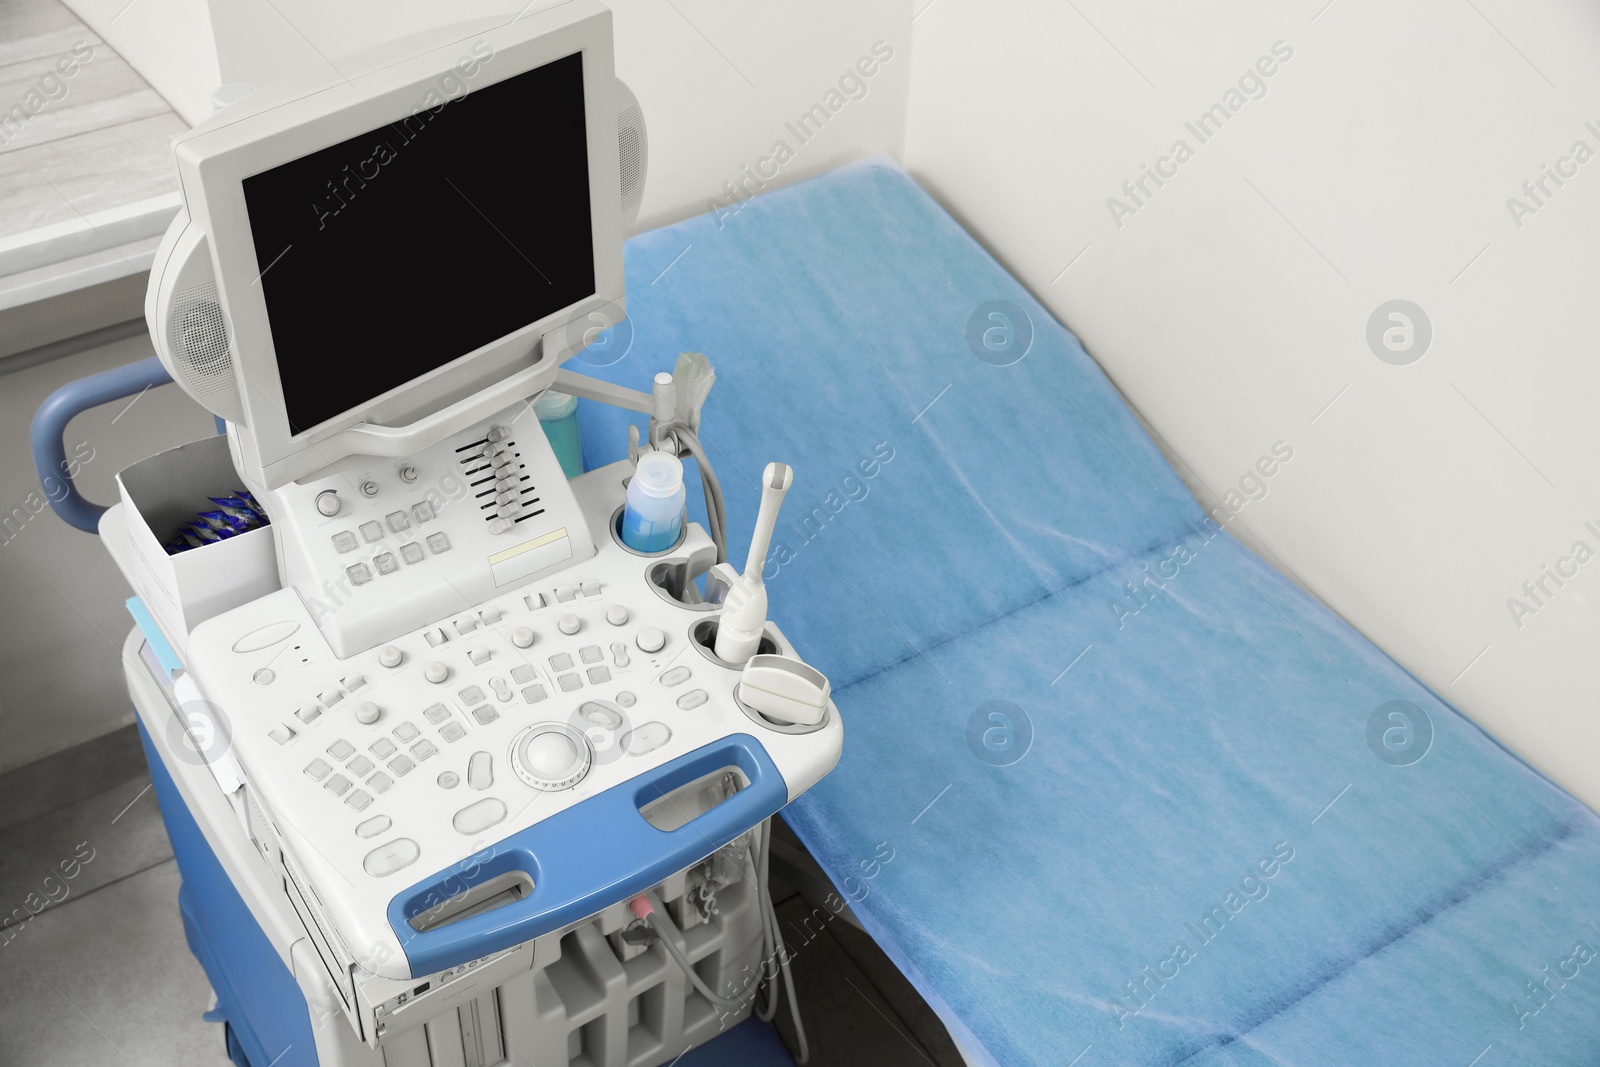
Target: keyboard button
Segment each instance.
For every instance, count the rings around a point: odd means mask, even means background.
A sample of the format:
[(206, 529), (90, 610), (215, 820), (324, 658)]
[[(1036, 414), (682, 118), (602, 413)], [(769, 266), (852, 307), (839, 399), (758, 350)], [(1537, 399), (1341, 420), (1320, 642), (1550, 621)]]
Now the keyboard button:
[(429, 535), (427, 538), (427, 547), (435, 554), (439, 554), (449, 550), (451, 546), (449, 539), (446, 533), (440, 531)]
[(582, 594), (586, 597), (598, 595), (600, 591), (600, 584), (597, 580), (587, 579), (581, 582)]
[(353, 584), (362, 585), (371, 580), (374, 575), (366, 563), (357, 563), (347, 568), (347, 575)]
[(396, 726), (393, 732), (397, 739), (404, 743), (408, 743), (414, 740), (418, 736), (419, 732), (418, 728), (412, 723), (406, 722)]
[(617, 704), (624, 708), (631, 708), (637, 703), (637, 697), (632, 692), (626, 691), (618, 693), (615, 699)]
[(296, 711), (296, 716), (304, 723), (308, 724), (314, 721), (321, 716), (322, 710), (319, 705), (311, 704)]
[(420, 848), (417, 843), (408, 838), (399, 838), (379, 846), (367, 854), (363, 861), (363, 867), (371, 877), (380, 878), (394, 873), (416, 861), (420, 854)]
[(530, 704), (534, 704), (546, 699), (547, 695), (545, 687), (539, 684), (535, 684), (524, 687), (521, 691), (521, 694), (526, 702)]
[(448, 636), (442, 627), (432, 627), (423, 633), (426, 640), (430, 647), (438, 647), (447, 642)]
[(479, 620), (475, 617), (470, 616), (456, 620), (454, 624), (456, 630), (459, 634), (464, 635), (477, 629), (479, 625)]
[(494, 780), (492, 755), (486, 751), (477, 751), (469, 759), (467, 779), (469, 784), (475, 790), (483, 791), (491, 787)]
[(357, 692), (367, 684), (364, 675), (358, 674), (354, 674), (342, 679), (342, 683), (345, 689), (350, 692)]
[(449, 709), (442, 704), (435, 704), (424, 710), (424, 714), (430, 723), (437, 725), (449, 717)]
[(588, 668), (586, 672), (588, 679), (591, 684), (601, 684), (610, 680), (611, 676), (609, 667), (602, 665), (592, 667)]
[(346, 803), (357, 811), (362, 811), (371, 804), (372, 798), (369, 794), (360, 789), (355, 789), (346, 799)]
[(394, 743), (385, 738), (380, 738), (369, 746), (370, 750), (380, 759), (386, 759), (393, 754), (396, 749)]
[(560, 675), (556, 680), (564, 692), (570, 692), (576, 690), (581, 687), (582, 681), (576, 673)]
[(468, 654), (470, 662), (474, 665), (482, 665), (487, 662), (492, 657), (488, 649), (480, 647), (476, 647), (469, 650)]
[(345, 694), (342, 690), (336, 688), (320, 694), (320, 698), (323, 704), (330, 708), (334, 707), (344, 698)]
[(367, 787), (375, 793), (381, 794), (389, 789), (394, 781), (386, 774), (380, 771), (374, 774), (366, 783)]
[(362, 838), (369, 839), (387, 831), (393, 824), (388, 816), (379, 815), (360, 823), (356, 828), (357, 835)]
[(414, 768), (414, 764), (411, 759), (403, 755), (395, 757), (388, 766), (390, 771), (397, 777), (402, 777), (407, 774)]
[(533, 680), (536, 676), (536, 672), (533, 666), (526, 664), (520, 664), (512, 668), (511, 675), (513, 682), (519, 685), (525, 684)]
[(401, 546), (401, 556), (407, 564), (416, 564), (421, 562), (424, 557), (424, 551), (420, 543), (411, 542)]
[(495, 693), (497, 699), (503, 703), (508, 702), (512, 700), (512, 692), (503, 677), (495, 677), (490, 680), (490, 684)]
[(485, 699), (485, 694), (479, 686), (475, 685), (471, 685), (459, 691), (460, 699), (466, 704), (470, 706), (481, 702)]
[(576, 598), (577, 592), (577, 587), (569, 585), (560, 587), (556, 591), (557, 602), (571, 602)]
[(646, 723), (623, 736), (621, 744), (623, 748), (631, 757), (643, 755), (664, 745), (671, 737), (671, 730), (663, 723), (655, 721)]
[(571, 669), (573, 665), (572, 657), (567, 653), (562, 652), (550, 657), (549, 662), (551, 669), (557, 672), (563, 672)]
[(582, 647), (579, 651), (580, 658), (583, 663), (591, 664), (600, 662), (603, 658), (603, 652), (600, 646), (594, 645)]
[(691, 675), (690, 669), (685, 666), (677, 666), (664, 673), (661, 677), (661, 683), (669, 687), (678, 685), (687, 680)]
[(349, 788), (351, 783), (346, 777), (341, 774), (335, 773), (328, 778), (324, 784), (325, 788), (331, 791), (337, 796), (342, 796)]
[(427, 502), (422, 502), (413, 506), (411, 510), (413, 519), (419, 523), (424, 523), (431, 520), (435, 517), (435, 512), (431, 504)]
[(372, 770), (373, 766), (371, 760), (364, 756), (358, 755), (348, 763), (347, 768), (350, 773), (358, 777), (364, 777)]
[(495, 708), (491, 705), (485, 705), (473, 709), (473, 716), (480, 725), (487, 725), (498, 718), (498, 714)]
[(315, 758), (304, 768), (304, 773), (314, 781), (320, 781), (328, 774), (331, 768), (329, 764), (320, 758)]
[(342, 761), (348, 758), (354, 751), (354, 747), (348, 740), (340, 739), (332, 743), (327, 749), (328, 753), (338, 760)]
[(460, 783), (459, 775), (453, 771), (445, 771), (438, 775), (436, 782), (441, 788), (448, 789), (453, 789)]
[(492, 625), (499, 622), (503, 617), (503, 613), (499, 608), (493, 607), (485, 608), (480, 611), (480, 617), (483, 623), (487, 625)]
[(677, 701), (677, 706), (684, 710), (692, 710), (706, 703), (708, 695), (704, 689), (696, 689), (683, 694)]
[(399, 565), (393, 553), (386, 552), (375, 555), (373, 562), (379, 574), (384, 575), (395, 573), (399, 569)]
[(357, 550), (358, 542), (354, 533), (348, 530), (343, 530), (332, 535), (332, 543), (338, 553), (342, 554)]
[(420, 762), (427, 760), (437, 753), (437, 749), (431, 741), (423, 740), (412, 746), (410, 751), (417, 761)]
[(624, 723), (624, 718), (620, 713), (603, 703), (589, 701), (580, 706), (578, 715), (587, 722), (607, 730), (615, 730), (621, 728)]
[(614, 643), (610, 646), (613, 656), (614, 663), (619, 668), (625, 668), (629, 666), (630, 660), (627, 647), (623, 642)]
[(454, 742), (460, 739), (465, 733), (465, 728), (460, 722), (452, 720), (444, 724), (440, 729), (440, 735), (446, 742)]
[(391, 531), (397, 533), (410, 527), (410, 524), (404, 511), (396, 511), (386, 515), (386, 521), (388, 526)]
[(364, 540), (369, 543), (375, 542), (382, 538), (384, 533), (382, 525), (376, 521), (368, 521), (360, 525), (360, 531)]
[(492, 797), (486, 797), (481, 800), (462, 808), (450, 822), (456, 828), (456, 832), (471, 838), (475, 833), (482, 832), (506, 817), (506, 802)]
[(467, 836), (474, 835), (502, 821), (507, 815), (506, 805), (498, 799), (493, 797), (480, 800), (458, 811), (453, 818), (452, 824), (458, 833)]

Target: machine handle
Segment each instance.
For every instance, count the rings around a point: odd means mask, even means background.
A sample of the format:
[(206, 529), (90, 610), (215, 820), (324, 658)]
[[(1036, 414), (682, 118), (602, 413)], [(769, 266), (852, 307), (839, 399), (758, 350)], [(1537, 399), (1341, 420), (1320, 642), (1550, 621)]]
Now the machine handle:
[(154, 355), (145, 359), (70, 382), (56, 390), (40, 405), (31, 423), (30, 440), (35, 469), (47, 500), (58, 516), (70, 525), (90, 533), (97, 532), (99, 518), (108, 508), (90, 502), (79, 493), (73, 481), (72, 468), (67, 459), (64, 434), (70, 420), (85, 410), (171, 382), (171, 376)]
[[(570, 807), (398, 893), (388, 907), (388, 920), (407, 957), (413, 977), (427, 975), (505, 949), (582, 920), (611, 905), (628, 900), (739, 837), (779, 811), (788, 801), (788, 789), (775, 763), (754, 736), (735, 733)], [(671, 791), (724, 768), (739, 768), (750, 784), (674, 831), (659, 830), (645, 819), (640, 809)], [(520, 900), (421, 932), (412, 927), (411, 920), (487, 881), (521, 872), (533, 886)]]

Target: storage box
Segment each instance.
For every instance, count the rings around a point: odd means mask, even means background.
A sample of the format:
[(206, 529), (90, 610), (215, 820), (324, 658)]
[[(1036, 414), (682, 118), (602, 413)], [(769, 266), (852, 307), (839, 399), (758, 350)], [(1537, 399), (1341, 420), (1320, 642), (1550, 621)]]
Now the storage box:
[(133, 554), (129, 580), (180, 657), (186, 654), (187, 637), (201, 621), (280, 589), (273, 529), (270, 525), (170, 556), (163, 546), (176, 536), (180, 525), (215, 507), (209, 498), (232, 495), (242, 487), (224, 437), (219, 435), (177, 447), (134, 464), (119, 473), (117, 479)]

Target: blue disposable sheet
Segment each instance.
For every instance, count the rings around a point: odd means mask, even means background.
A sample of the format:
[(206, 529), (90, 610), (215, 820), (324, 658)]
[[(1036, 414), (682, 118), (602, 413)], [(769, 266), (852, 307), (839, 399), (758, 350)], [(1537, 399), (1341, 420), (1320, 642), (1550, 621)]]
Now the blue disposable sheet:
[[(808, 657), (831, 676), (847, 735), (839, 768), (785, 813), (864, 923), (974, 1053), (1003, 1065), (1600, 1064), (1600, 820), (1496, 743), (1348, 626), (1249, 552), (1196, 504), (1083, 347), (907, 176), (886, 162), (849, 167), (631, 240), (627, 251), (630, 325), (573, 368), (642, 388), (681, 351), (705, 351), (720, 373), (701, 432), (725, 488), (735, 560), (743, 561), (765, 462), (784, 459), (798, 469), (768, 570), (773, 616)], [(586, 402), (581, 413), (590, 464), (619, 456), (622, 415)], [(1293, 441), (1261, 443), (1275, 477), (1294, 477)]]

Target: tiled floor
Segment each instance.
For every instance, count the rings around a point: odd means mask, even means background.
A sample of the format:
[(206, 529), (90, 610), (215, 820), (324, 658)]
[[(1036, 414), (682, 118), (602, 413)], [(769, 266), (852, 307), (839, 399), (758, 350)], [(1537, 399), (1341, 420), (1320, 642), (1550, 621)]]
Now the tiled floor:
[[(176, 899), (180, 878), (138, 753), (112, 741), (113, 751), (91, 745), (53, 762), (49, 782), (93, 781), (107, 788), (92, 795), (49, 790), (27, 767), (0, 778), (0, 811), (19, 811), (33, 797), (29, 817), (0, 827), (0, 920), (15, 909), (39, 913), (19, 926), (0, 931), (0, 1064), (33, 1067), (83, 1067), (94, 1064), (164, 1067), (227, 1067), (220, 1026), (201, 1019), (213, 1002), (206, 978), (185, 944)], [(934, 1014), (867, 936), (780, 885), (773, 886), (791, 953), (815, 1067), (962, 1067), (960, 1059)], [(778, 1014), (780, 1031), (793, 1046), (786, 1002)], [(93, 777), (74, 773), (65, 763), (93, 766)], [(64, 805), (50, 809), (49, 795)]]
[[(141, 77), (58, 0), (0, 0), (0, 191), (0, 238), (171, 192), (176, 188), (169, 141), (188, 127)], [(62, 77), (62, 62), (72, 71), (69, 77)]]

